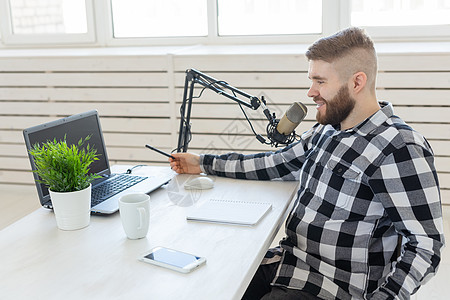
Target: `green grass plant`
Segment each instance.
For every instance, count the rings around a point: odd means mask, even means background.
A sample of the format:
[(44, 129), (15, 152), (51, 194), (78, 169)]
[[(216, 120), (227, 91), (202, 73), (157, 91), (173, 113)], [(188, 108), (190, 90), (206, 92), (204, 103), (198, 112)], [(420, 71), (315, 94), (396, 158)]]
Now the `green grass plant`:
[(36, 168), (33, 172), (37, 173), (40, 178), (39, 182), (47, 185), (50, 190), (56, 192), (72, 192), (82, 190), (88, 187), (94, 179), (101, 177), (94, 173), (90, 173), (89, 167), (98, 157), (97, 151), (88, 144), (84, 148), (84, 144), (92, 137), (88, 135), (85, 139), (81, 138), (77, 144), (68, 145), (65, 136), (63, 140), (57, 141), (56, 137), (53, 141), (47, 141), (41, 145), (35, 144), (29, 152), (33, 157), (35, 162)]

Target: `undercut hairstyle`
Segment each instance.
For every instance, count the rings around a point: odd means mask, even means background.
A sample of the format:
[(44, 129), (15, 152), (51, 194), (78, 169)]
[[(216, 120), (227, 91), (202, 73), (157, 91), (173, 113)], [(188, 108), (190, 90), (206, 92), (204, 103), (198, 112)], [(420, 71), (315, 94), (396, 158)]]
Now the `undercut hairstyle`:
[(367, 35), (363, 29), (355, 27), (350, 27), (330, 36), (319, 39), (309, 47), (305, 55), (309, 61), (316, 60), (321, 60), (330, 63), (335, 64), (342, 80), (345, 81), (357, 72), (364, 72), (367, 76), (367, 83), (370, 89), (375, 90), (377, 70), (377, 56), (372, 39)]

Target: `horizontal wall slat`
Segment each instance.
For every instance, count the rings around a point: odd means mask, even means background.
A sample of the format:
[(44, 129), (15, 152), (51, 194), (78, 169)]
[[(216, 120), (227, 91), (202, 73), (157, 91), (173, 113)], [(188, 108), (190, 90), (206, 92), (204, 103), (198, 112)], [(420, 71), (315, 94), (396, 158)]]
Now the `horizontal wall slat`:
[(267, 145), (261, 144), (254, 136), (246, 135), (229, 135), (225, 134), (219, 135), (206, 135), (198, 134), (193, 136), (191, 143), (190, 142), (189, 147), (203, 149), (208, 149), (212, 150), (217, 149), (223, 150), (224, 149), (232, 149), (232, 151), (251, 151), (258, 152), (275, 151), (278, 149)]
[(203, 72), (207, 72), (212, 70), (227, 71), (242, 71), (244, 65), (246, 70), (253, 71), (280, 71), (282, 72), (303, 70), (308, 68), (308, 62), (304, 55), (300, 54), (296, 55), (264, 55), (210, 55), (206, 56), (202, 55), (191, 55), (187, 56), (179, 55), (175, 56), (174, 61), (174, 69), (178, 72), (182, 72), (188, 69), (196, 69)]
[[(170, 135), (164, 134), (148, 134), (126, 133), (127, 134), (119, 133), (104, 133), (104, 139), (107, 147), (142, 147), (144, 150), (145, 144), (149, 144), (159, 148), (163, 147), (172, 148), (170, 137)], [(2, 143), (0, 155), (5, 156), (22, 155), (26, 155), (26, 151), (24, 142), (22, 132), (10, 132), (0, 131), (0, 143)], [(151, 151), (145, 148), (145, 150), (150, 152)]]
[(117, 102), (148, 102), (157, 101), (159, 102), (168, 100), (168, 88), (115, 88), (111, 87), (105, 88), (55, 88), (51, 87), (31, 88), (26, 88), (22, 87), (16, 88), (0, 88), (0, 100), (33, 101), (88, 101)]
[[(0, 168), (0, 183), (20, 183), (33, 184), (33, 178), (30, 169), (29, 163), (27, 158), (18, 158), (10, 160), (17, 164), (10, 169), (8, 168)], [(167, 159), (154, 154), (149, 153), (138, 156), (136, 155), (130, 155), (128, 160), (125, 159), (121, 160), (117, 160), (113, 158), (109, 158), (111, 164), (121, 163), (124, 164), (135, 164), (148, 163), (152, 165), (162, 165), (167, 166), (168, 164)], [(450, 197), (444, 197), (444, 195), (450, 196), (450, 175), (447, 173), (438, 173), (438, 174), (443, 202), (450, 204)], [(220, 153), (224, 153), (227, 151), (222, 151), (211, 148), (204, 148), (207, 149), (207, 153)], [(129, 149), (116, 150), (118, 155), (123, 151), (129, 151)], [(0, 156), (0, 163), (2, 164), (7, 161)], [(191, 151), (199, 153), (203, 151), (196, 151), (195, 148), (191, 148)], [(115, 152), (112, 150), (114, 156)]]
[[(308, 63), (306, 58), (303, 54), (307, 48), (298, 47), (298, 54), (275, 54), (269, 55), (259, 54), (250, 54), (222, 55), (218, 54), (202, 55), (177, 55), (174, 59), (174, 66), (176, 71), (182, 71), (193, 68), (205, 71), (217, 70), (224, 71), (241, 71), (244, 65), (247, 70), (254, 71), (294, 71), (308, 69)], [(378, 53), (378, 62), (379, 70), (384, 71), (427, 71), (431, 70), (450, 71), (450, 53), (424, 54), (393, 54)], [(417, 56), (421, 57), (412, 64), (410, 60), (415, 60)]]
[[(230, 104), (202, 104), (204, 103), (192, 106), (191, 116), (194, 118), (223, 118), (234, 119), (236, 118), (241, 119), (245, 118), (243, 114), (238, 105), (232, 103)], [(290, 105), (281, 104), (270, 107), (270, 111), (276, 113), (277, 118), (281, 118)], [(246, 114), (251, 118), (261, 119), (265, 119), (265, 117), (261, 110), (256, 111), (249, 108), (244, 107)], [(315, 119), (315, 104), (311, 105), (307, 104), (308, 112), (305, 120), (311, 120)]]
[[(208, 72), (210, 73), (206, 74), (218, 80), (222, 80), (235, 87), (250, 88), (304, 88), (309, 87), (309, 81), (307, 77), (307, 71), (303, 72), (283, 73), (262, 73), (256, 72), (234, 73)], [(176, 85), (180, 87), (184, 86), (185, 74), (183, 73), (175, 73), (175, 79)]]
[[(248, 150), (268, 151), (272, 148), (259, 142), (249, 131), (237, 131), (233, 128), (226, 128), (222, 133), (215, 135), (194, 133), (190, 145), (192, 147), (203, 148), (210, 147), (207, 145), (214, 145), (214, 147), (219, 149)], [(114, 146), (131, 147), (144, 147), (146, 143), (152, 145), (158, 148), (175, 148), (177, 145), (172, 145), (170, 136), (166, 135), (132, 134), (109, 134), (104, 134), (105, 142), (108, 147)], [(1, 136), (0, 143), (8, 142), (8, 144), (4, 144), (0, 148), (2, 151), (0, 155), (9, 156), (26, 155), (25, 145), (23, 143), (23, 138), (21, 134), (4, 135), (4, 132), (0, 132)], [(448, 150), (450, 147), (450, 142), (446, 141), (430, 141), (436, 156), (441, 157), (450, 157)], [(449, 168), (442, 169), (440, 164), (438, 169), (449, 172)], [(259, 132), (265, 137), (265, 132)], [(10, 136), (10, 140), (6, 139)]]
[(6, 157), (0, 156), (0, 169), (19, 170), (27, 171), (31, 170), (30, 162), (29, 161), (28, 157)]
[[(306, 96), (308, 89), (291, 88), (293, 89), (272, 89), (263, 87), (258, 89), (250, 88), (243, 89), (242, 91), (252, 96), (258, 97), (260, 100), (262, 95), (267, 102), (267, 106), (270, 110), (273, 105), (282, 104), (290, 105), (291, 104), (298, 101), (307, 104), (313, 104), (312, 100)], [(227, 104), (234, 103), (232, 100), (216, 93), (210, 90), (206, 89), (200, 98), (193, 99), (193, 105), (200, 103), (205, 103), (205, 102), (218, 104), (223, 103)], [(176, 88), (176, 101), (179, 106), (183, 99), (184, 88)], [(194, 96), (199, 96), (202, 89), (203, 88), (199, 87), (194, 90)], [(248, 99), (240, 96), (239, 98), (247, 102)]]
[[(8, 168), (0, 168), (0, 183), (22, 183), (33, 184), (33, 178), (28, 159), (24, 158), (11, 159), (18, 165), (10, 169)], [(168, 166), (168, 161), (162, 155), (162, 158), (155, 154), (150, 153), (138, 155), (130, 155), (126, 157), (131, 159), (114, 159), (115, 154), (119, 154), (123, 151), (128, 151), (128, 149), (117, 149), (116, 153), (113, 149), (112, 157), (109, 157), (110, 163), (113, 164), (122, 163), (135, 165), (136, 164), (146, 163), (162, 165)], [(450, 174), (446, 173), (438, 173), (441, 191), (441, 195), (450, 195)], [(207, 153), (215, 153), (217, 154), (226, 153), (226, 151), (222, 151), (211, 148), (201, 148), (207, 150)], [(441, 197), (448, 204), (450, 204), (450, 198)], [(6, 161), (4, 158), (0, 157), (0, 163), (3, 165)], [(203, 151), (196, 151), (194, 147), (190, 150), (197, 153), (201, 153)]]
[[(232, 73), (210, 72), (208, 75), (219, 80), (223, 80), (233, 86), (238, 87), (291, 88), (309, 88), (310, 82), (307, 76), (307, 72), (277, 73), (259, 73), (255, 72), (243, 73)], [(378, 74), (377, 85), (380, 88), (448, 88), (450, 87), (450, 71), (448, 72), (423, 72), (405, 73), (407, 72), (385, 73), (382, 72)], [(185, 73), (176, 73), (175, 81), (178, 86), (184, 86)]]
[(394, 113), (402, 118), (405, 122), (416, 122), (414, 123), (423, 122), (440, 123), (444, 122), (449, 124), (450, 120), (448, 117), (450, 114), (450, 106), (448, 107), (394, 107)]
[(171, 140), (170, 135), (166, 134), (148, 134), (126, 133), (127, 134), (119, 133), (105, 133), (104, 136), (105, 144), (110, 147), (124, 146), (133, 147), (140, 147), (144, 148), (146, 144), (152, 145), (158, 148), (165, 147), (171, 147)]
[[(100, 113), (100, 120), (103, 132), (130, 132), (153, 133), (170, 133), (172, 124), (169, 118), (159, 118), (155, 119), (147, 118), (136, 118), (126, 117), (122, 118), (114, 117), (102, 117), (102, 113)], [(0, 116), (0, 129), (17, 130), (21, 130), (58, 119), (57, 117), (35, 116)]]
[(445, 172), (450, 173), (450, 157), (435, 157), (435, 165), (438, 172)]
[[(26, 102), (3, 102), (2, 107), (1, 114), (8, 115), (34, 115), (51, 114), (56, 115), (63, 112), (67, 115), (78, 113), (93, 109), (97, 109), (100, 115), (105, 116), (156, 117), (170, 115), (170, 108), (168, 104), (160, 103), (129, 103), (125, 104), (119, 103), (80, 103)], [(450, 111), (450, 107), (395, 107), (395, 113), (400, 116), (407, 122), (417, 123), (422, 122), (447, 122)], [(238, 106), (234, 104), (197, 104), (192, 107), (192, 117), (201, 118), (242, 118), (243, 115)], [(277, 113), (277, 117), (281, 117), (290, 105), (273, 105), (269, 107), (271, 111)], [(308, 105), (308, 114), (306, 120), (315, 120), (315, 112), (314, 105)], [(244, 108), (249, 115), (258, 118), (264, 118), (260, 110), (254, 111), (250, 109)], [(10, 128), (8, 124), (8, 120), (0, 121), (0, 128)], [(49, 120), (50, 119), (46, 118), (41, 121)], [(39, 124), (40, 122), (32, 123), (33, 124)]]
[(101, 118), (101, 123), (103, 132), (109, 132), (140, 133), (164, 133), (168, 134), (173, 131), (172, 128), (174, 125), (169, 118), (160, 118), (156, 119), (146, 118), (119, 118), (110, 117), (106, 118)]
[(0, 115), (0, 129), (17, 129), (22, 130), (26, 128), (41, 124), (55, 120), (57, 118), (46, 116), (12, 116)]
[[(441, 189), (445, 189), (450, 190), (450, 173), (438, 173), (438, 176)], [(450, 198), (449, 197), (448, 201), (449, 199), (449, 203), (450, 202)]]
[(162, 72), (167, 70), (167, 55), (151, 55), (150, 50), (147, 55), (143, 56), (117, 55), (119, 56), (88, 56), (74, 57), (72, 56), (58, 57), (47, 55), (47, 57), (24, 57), (20, 58), (16, 57), (0, 57), (0, 72), (8, 71), (12, 72), (23, 71), (68, 71), (133, 71), (160, 71)]
[(12, 130), (1, 130), (0, 128), (0, 143), (23, 143), (24, 141), (22, 131)]
[[(192, 132), (197, 133), (216, 133), (233, 132), (245, 134), (246, 133), (250, 133), (250, 129), (246, 120), (239, 118), (240, 119), (222, 120), (214, 122), (210, 120), (196, 119), (192, 121)], [(450, 140), (450, 124), (422, 124), (414, 123), (416, 124), (411, 124), (412, 128), (422, 134), (428, 139), (442, 140), (446, 142)], [(302, 133), (308, 130), (316, 123), (314, 119), (309, 121), (305, 120), (296, 128), (296, 133)], [(264, 120), (251, 120), (254, 127), (257, 132), (265, 133), (265, 131), (268, 121)]]
[[(208, 134), (193, 134), (190, 146), (198, 148), (205, 148), (212, 144), (219, 149), (248, 150), (254, 150), (269, 151), (275, 148), (262, 144), (252, 135), (250, 131), (242, 131), (238, 132), (232, 129), (228, 131), (225, 129), (223, 133), (214, 135)], [(444, 163), (436, 163), (438, 171), (450, 171), (449, 167), (445, 166), (446, 163), (445, 158), (450, 164), (450, 152), (445, 149), (450, 149), (450, 141), (431, 141), (430, 144), (432, 145), (435, 155), (439, 157), (439, 160), (444, 159)], [(264, 132), (263, 136), (266, 136)]]
[[(107, 154), (109, 160), (124, 160), (159, 161), (167, 161), (167, 157), (148, 149), (140, 145), (135, 146), (123, 145), (121, 146), (107, 146)], [(25, 146), (23, 145), (9, 145), (9, 147), (0, 146), (1, 153), (0, 158), (0, 169), (23, 170), (30, 170), (30, 165)], [(154, 145), (158, 144), (159, 148), (168, 152), (172, 152), (173, 148), (161, 145), (156, 139)], [(7, 152), (9, 150), (16, 150), (15, 156), (11, 156), (11, 154)], [(5, 154), (9, 154), (8, 156), (4, 156)]]
[[(425, 108), (421, 107), (396, 107), (394, 112), (407, 122), (438, 122), (449, 121), (448, 117), (450, 114), (450, 107), (429, 107)], [(192, 107), (192, 117), (199, 118), (243, 118), (243, 114), (237, 105), (229, 104), (205, 104), (198, 104)], [(308, 109), (308, 113), (305, 120), (314, 120), (316, 112), (315, 109), (315, 105), (311, 105), (307, 104)], [(245, 111), (257, 118), (265, 118), (260, 111), (252, 111), (250, 108)], [(277, 109), (282, 113), (277, 115), (281, 117), (282, 115), (289, 107), (288, 105), (277, 105)]]
[[(410, 125), (414, 128), (413, 129), (419, 132), (424, 135), (427, 139), (441, 139), (450, 140), (450, 124), (444, 124), (436, 122), (436, 124), (422, 124), (416, 123)], [(442, 120), (445, 121), (447, 120)]]
[[(129, 161), (142, 162), (156, 161), (161, 162), (167, 162), (168, 158), (160, 154), (150, 150), (144, 147), (135, 148), (121, 147), (110, 147), (106, 150), (108, 150), (108, 157), (110, 161), (125, 160)], [(160, 150), (170, 153), (175, 147), (171, 148), (165, 147), (160, 147)]]
[(450, 190), (441, 190), (441, 198), (442, 204), (450, 205)]
[(127, 86), (134, 87), (142, 86), (143, 87), (156, 86), (154, 87), (168, 86), (168, 82), (167, 73), (147, 73), (143, 72), (123, 73), (98, 73), (92, 72), (90, 73), (0, 73), (0, 85), (13, 87), (22, 86), (30, 87), (43, 86), (50, 86), (54, 87), (63, 86), (83, 86), (92, 87), (97, 86), (102, 87), (106, 86), (115, 87)]
[(169, 104), (165, 103), (88, 103), (84, 102), (78, 103), (69, 102), (64, 103), (58, 102), (1, 102), (2, 109), (1, 114), (8, 115), (47, 115), (45, 114), (58, 115), (62, 113), (66, 115), (70, 115), (94, 109), (99, 110), (99, 115), (106, 116), (154, 117), (163, 116), (168, 116), (170, 112)]
[[(450, 89), (444, 89), (437, 90), (417, 89), (412, 90), (408, 89), (388, 89), (378, 88), (377, 95), (379, 100), (391, 102), (395, 107), (398, 106), (450, 106)], [(257, 89), (249, 88), (242, 91), (254, 96), (259, 97), (264, 96), (269, 105), (278, 103), (287, 104), (299, 101), (305, 104), (312, 103), (313, 100), (307, 96), (308, 89), (293, 88), (287, 89), (271, 89), (262, 87)], [(206, 89), (200, 98), (193, 99), (193, 103), (211, 102), (216, 103), (232, 103), (233, 100), (229, 99), (210, 90)], [(176, 102), (182, 103), (184, 88), (176, 88)], [(195, 88), (194, 97), (200, 94), (201, 88)]]
[[(190, 144), (190, 147), (195, 148), (212, 148), (236, 150), (246, 150), (269, 151), (274, 148), (259, 143), (253, 136), (245, 135), (231, 135), (227, 134), (217, 135), (209, 135), (195, 134)], [(170, 140), (161, 136), (153, 136), (150, 138), (143, 140), (142, 144), (140, 140), (135, 140), (132, 146), (133, 152), (150, 154), (152, 152), (145, 148), (144, 147), (145, 143), (153, 143), (154, 146), (170, 151), (176, 147), (176, 145), (171, 146)], [(24, 144), (0, 144), (0, 156), (17, 157), (27, 157), (26, 149)], [(436, 156), (435, 161), (436, 169), (440, 172), (450, 172), (450, 156)], [(108, 152), (112, 149), (121, 148), (129, 146), (126, 139), (124, 142), (116, 142), (112, 141), (112, 145), (116, 144), (123, 147), (112, 147), (107, 144)], [(131, 153), (126, 155), (128, 159), (135, 154)], [(149, 155), (145, 155), (143, 156), (139, 156), (141, 159)], [(111, 136), (107, 137), (111, 140)]]
[[(203, 134), (194, 132), (190, 146), (195, 147), (206, 147), (212, 143), (219, 149), (237, 149), (244, 150), (255, 149), (263, 151), (274, 149), (257, 141), (249, 130), (235, 128), (240, 125), (235, 123), (229, 126), (224, 128), (222, 132), (218, 134)], [(115, 147), (119, 146), (126, 147), (144, 147), (145, 144), (149, 144), (159, 148), (176, 148), (171, 143), (170, 136), (166, 135), (136, 134), (105, 133), (104, 136), (107, 147)], [(20, 154), (26, 156), (25, 146), (23, 143), (23, 137), (21, 132), (13, 132), (9, 135), (0, 131), (1, 135), (0, 143), (8, 143), (1, 146), (1, 155), (6, 155), (11, 156)], [(445, 150), (450, 148), (450, 142), (446, 141), (430, 141), (436, 156), (445, 157), (450, 157), (450, 153)], [(264, 137), (266, 132), (261, 132)], [(447, 171), (450, 169), (443, 169)]]
[[(168, 163), (167, 161), (163, 162), (153, 161), (149, 163), (142, 163), (142, 165), (160, 166), (168, 167)], [(132, 165), (134, 166), (135, 164), (129, 161), (124, 161), (126, 160), (120, 161), (122, 160), (115, 160), (117, 161), (113, 161), (112, 164), (130, 165)]]
[(450, 106), (450, 89), (427, 89), (378, 89), (377, 92), (378, 99), (388, 101), (392, 103), (394, 107), (401, 105), (428, 106)]
[(34, 184), (34, 182), (33, 175), (31, 171), (25, 171), (5, 170), (1, 170), (0, 168), (0, 183), (9, 183), (30, 184)]
[[(252, 133), (251, 129), (248, 123), (245, 119), (240, 118), (240, 119), (223, 120), (219, 120), (212, 122), (211, 120), (199, 119), (192, 120), (192, 125), (191, 130), (193, 134), (204, 134), (227, 135), (232, 135), (236, 134), (245, 135), (251, 135)], [(265, 135), (268, 122), (267, 120), (251, 120), (252, 125), (257, 133)], [(302, 121), (295, 130), (296, 134), (300, 134), (310, 129), (316, 122), (314, 121)]]
[[(0, 156), (0, 178), (0, 182), (14, 182), (13, 179), (21, 177), (19, 183), (26, 183), (30, 178), (32, 183), (32, 175), (29, 174), (31, 169), (28, 157), (6, 157)], [(127, 147), (109, 147), (107, 150), (108, 158), (111, 164), (120, 160), (135, 161), (137, 165), (141, 162), (163, 162), (167, 163), (167, 158), (153, 151), (146, 149)], [(8, 172), (14, 172), (14, 177), (8, 179), (5, 174)], [(161, 149), (165, 149), (169, 153), (172, 149), (162, 147)]]
[(429, 88), (450, 88), (450, 71), (446, 72), (410, 72), (412, 73), (404, 72), (390, 72), (382, 73), (384, 72), (378, 74), (377, 83), (378, 87), (391, 88), (418, 88), (422, 89)]
[(27, 157), (27, 151), (24, 143), (22, 144), (8, 144), (0, 143), (0, 154), (1, 156), (12, 157)]
[(449, 152), (450, 146), (450, 140), (429, 140), (429, 142), (432, 148), (435, 155), (440, 156), (449, 156), (450, 158), (450, 150)]
[(437, 53), (433, 54), (415, 53), (388, 54), (378, 53), (378, 66), (379, 70), (384, 71), (428, 71), (432, 70), (439, 71), (450, 71), (450, 53)]

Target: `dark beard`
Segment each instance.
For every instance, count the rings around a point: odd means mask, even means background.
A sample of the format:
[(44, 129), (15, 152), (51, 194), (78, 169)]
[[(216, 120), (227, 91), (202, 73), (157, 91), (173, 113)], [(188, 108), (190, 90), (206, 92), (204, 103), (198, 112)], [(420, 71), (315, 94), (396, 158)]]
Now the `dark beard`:
[(316, 119), (320, 124), (325, 125), (335, 125), (339, 124), (347, 118), (353, 109), (355, 105), (355, 100), (350, 96), (349, 91), (347, 85), (341, 87), (335, 97), (328, 101), (320, 97), (319, 99), (325, 102), (326, 108), (325, 115), (322, 115), (317, 112)]

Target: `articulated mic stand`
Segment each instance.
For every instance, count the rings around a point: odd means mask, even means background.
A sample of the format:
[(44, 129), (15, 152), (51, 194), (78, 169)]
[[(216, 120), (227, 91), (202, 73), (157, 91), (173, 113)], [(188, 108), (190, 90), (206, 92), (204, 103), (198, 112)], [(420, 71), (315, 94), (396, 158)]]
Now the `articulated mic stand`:
[[(270, 114), (265, 106), (265, 101), (240, 90), (230, 85), (223, 81), (218, 80), (194, 69), (187, 69), (186, 73), (184, 89), (183, 100), (180, 110), (181, 117), (178, 141), (177, 152), (187, 152), (189, 142), (190, 142), (190, 121), (192, 102), (195, 83), (203, 86), (238, 103), (254, 110), (258, 109), (261, 106), (267, 111), (266, 116)], [(239, 95), (249, 99), (249, 102), (239, 99), (237, 95)]]
[[(259, 99), (230, 85), (224, 81), (218, 80), (194, 69), (187, 69), (186, 73), (184, 89), (183, 100), (180, 110), (181, 115), (177, 151), (178, 152), (187, 152), (188, 147), (191, 137), (191, 130), (190, 120), (193, 96), (194, 88), (195, 84), (201, 84), (204, 88), (196, 98), (201, 96), (203, 90), (207, 88), (234, 101), (251, 109), (256, 110), (261, 106), (264, 114), (269, 122), (266, 129), (267, 136), (270, 142), (266, 142), (266, 139), (261, 135), (256, 133), (244, 110), (242, 110), (257, 140), (263, 144), (271, 145), (275, 147), (287, 145), (296, 140), (297, 136), (293, 128), (286, 134), (278, 131), (278, 125), (281, 119), (276, 119), (275, 113), (271, 114), (267, 107), (265, 106), (266, 102), (263, 96)], [(298, 104), (293, 113), (302, 117), (296, 124), (297, 126), (306, 114), (306, 107), (302, 104)], [(283, 117), (287, 123), (291, 122), (286, 114)], [(247, 101), (241, 99), (237, 96), (246, 97)], [(303, 109), (299, 109), (300, 105)]]

